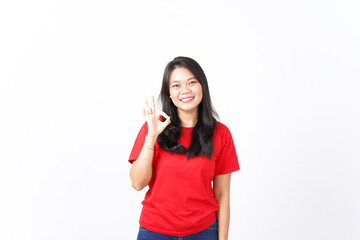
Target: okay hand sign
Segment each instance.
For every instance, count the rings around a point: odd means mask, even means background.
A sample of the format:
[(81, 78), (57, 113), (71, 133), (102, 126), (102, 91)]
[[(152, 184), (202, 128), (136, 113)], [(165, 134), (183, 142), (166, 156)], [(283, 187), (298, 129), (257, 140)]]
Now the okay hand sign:
[[(148, 125), (148, 135), (152, 137), (156, 137), (161, 134), (164, 129), (171, 123), (170, 118), (167, 114), (160, 110), (156, 110), (154, 100), (154, 96), (152, 96), (149, 101), (145, 100), (145, 102), (143, 110), (143, 116), (146, 121), (147, 121)], [(166, 118), (165, 122), (160, 121), (160, 116), (162, 116)]]

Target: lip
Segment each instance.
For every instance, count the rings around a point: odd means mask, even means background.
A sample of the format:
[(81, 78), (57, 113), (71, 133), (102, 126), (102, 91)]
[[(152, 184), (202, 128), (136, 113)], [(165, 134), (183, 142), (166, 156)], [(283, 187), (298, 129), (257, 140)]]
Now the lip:
[(195, 98), (193, 97), (183, 97), (185, 98), (181, 98), (180, 101), (183, 102), (185, 102), (182, 100), (186, 99), (185, 103), (186, 102), (189, 102), (193, 100)]

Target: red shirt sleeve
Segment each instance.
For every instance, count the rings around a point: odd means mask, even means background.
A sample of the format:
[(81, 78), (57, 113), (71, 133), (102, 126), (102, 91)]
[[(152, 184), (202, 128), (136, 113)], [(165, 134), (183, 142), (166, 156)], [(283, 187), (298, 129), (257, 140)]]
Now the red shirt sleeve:
[(141, 151), (145, 141), (145, 138), (148, 132), (148, 128), (147, 123), (146, 121), (141, 128), (138, 134), (134, 144), (128, 161), (132, 164), (138, 157)]
[(221, 148), (220, 153), (217, 160), (215, 170), (215, 175), (220, 175), (230, 173), (235, 171), (240, 170), (238, 159), (235, 148), (234, 142), (231, 134), (229, 129), (224, 125), (220, 123), (219, 126), (219, 131), (221, 142), (220, 146), (216, 146)]

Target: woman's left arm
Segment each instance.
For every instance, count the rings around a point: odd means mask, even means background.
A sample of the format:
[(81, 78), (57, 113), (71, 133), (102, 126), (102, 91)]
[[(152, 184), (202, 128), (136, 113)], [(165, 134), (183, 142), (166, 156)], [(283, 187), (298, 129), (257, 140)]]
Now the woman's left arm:
[(228, 240), (228, 235), (230, 219), (230, 187), (231, 173), (227, 173), (229, 174), (217, 175), (214, 178), (214, 195), (216, 199), (219, 206), (217, 213), (218, 228), (218, 232), (219, 240)]

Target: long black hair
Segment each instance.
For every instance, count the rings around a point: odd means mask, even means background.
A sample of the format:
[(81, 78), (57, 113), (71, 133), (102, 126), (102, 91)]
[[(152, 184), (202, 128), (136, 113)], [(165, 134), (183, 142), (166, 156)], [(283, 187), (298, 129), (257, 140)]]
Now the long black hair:
[[(157, 142), (162, 149), (171, 153), (182, 154), (186, 153), (187, 159), (197, 156), (201, 156), (205, 155), (210, 159), (213, 153), (213, 133), (216, 127), (216, 119), (219, 119), (218, 115), (214, 109), (211, 101), (207, 79), (204, 72), (199, 64), (193, 59), (186, 57), (177, 57), (168, 63), (164, 72), (162, 86), (159, 98), (162, 106), (162, 110), (170, 116), (171, 122), (157, 138)], [(198, 106), (198, 115), (196, 124), (192, 132), (191, 144), (188, 149), (178, 143), (181, 133), (181, 122), (177, 113), (177, 107), (175, 106), (170, 98), (169, 83), (169, 79), (171, 72), (176, 68), (185, 68), (192, 72), (201, 85), (203, 96), (202, 100)]]

